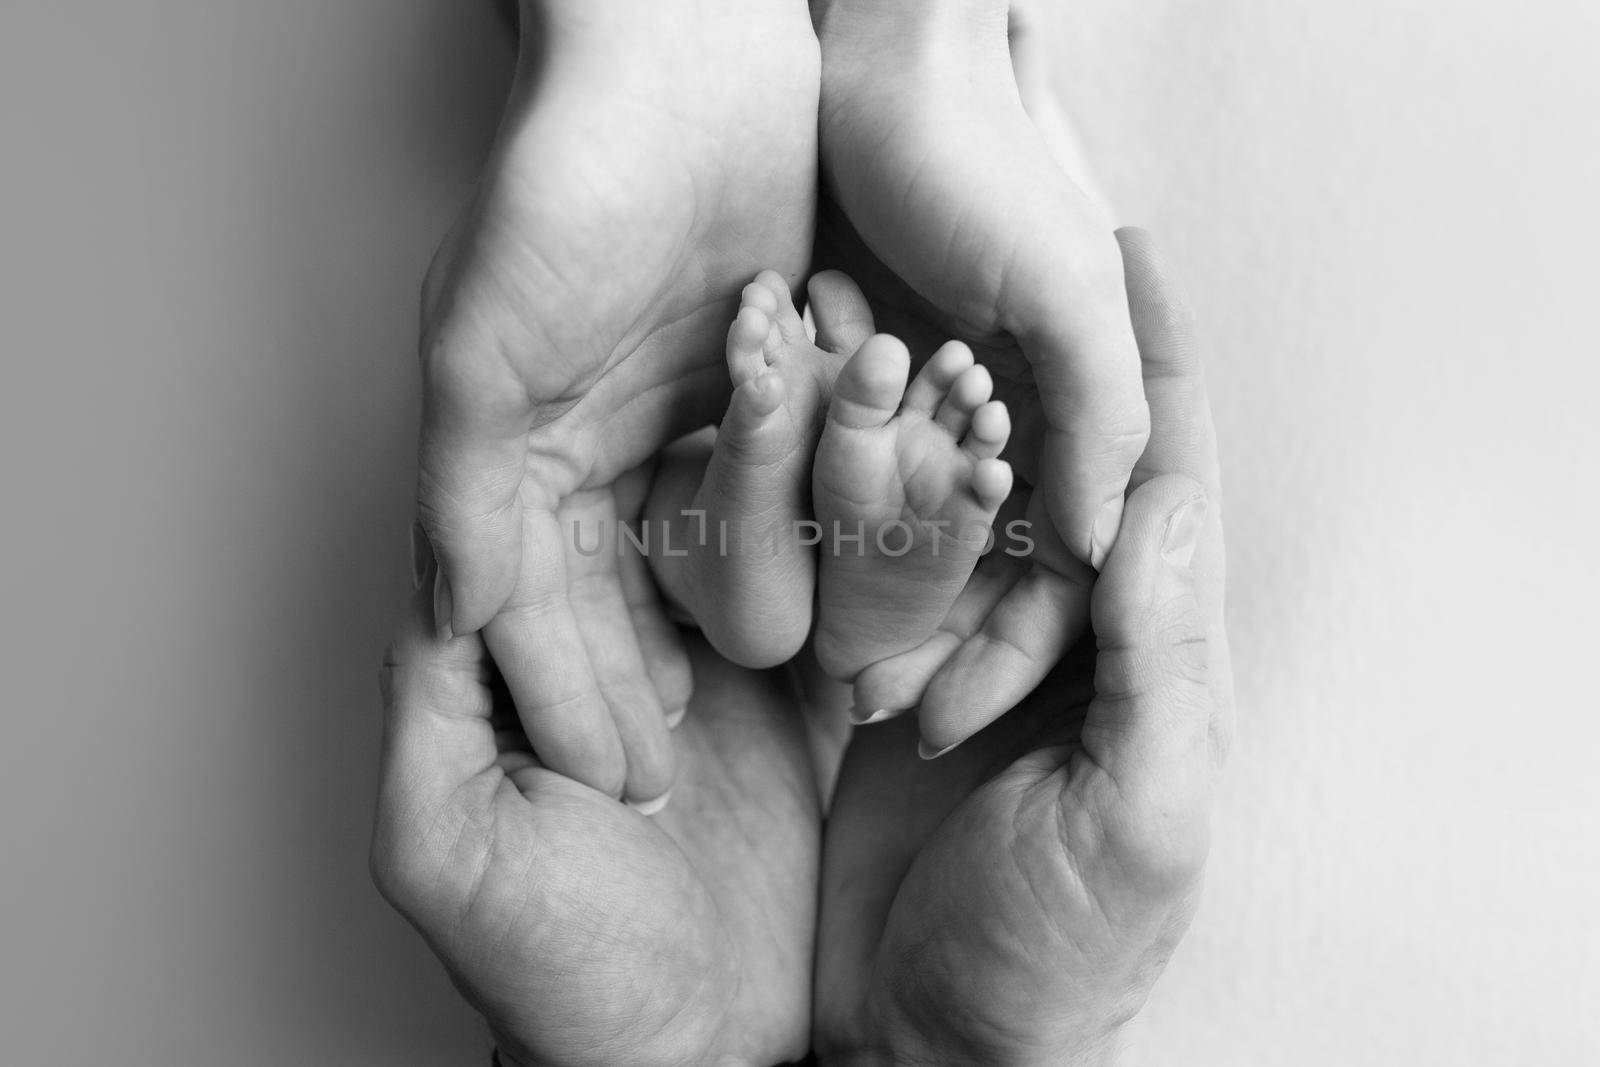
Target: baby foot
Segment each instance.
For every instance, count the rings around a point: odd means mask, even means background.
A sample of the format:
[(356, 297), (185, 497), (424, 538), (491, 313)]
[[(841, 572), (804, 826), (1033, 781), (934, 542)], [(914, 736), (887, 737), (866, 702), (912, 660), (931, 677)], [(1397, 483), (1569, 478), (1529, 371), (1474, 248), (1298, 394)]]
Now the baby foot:
[(1009, 416), (1003, 403), (991, 401), (992, 382), (966, 345), (951, 341), (934, 354), (908, 388), (909, 352), (899, 340), (881, 334), (868, 340), (842, 370), (836, 382), (813, 466), (813, 506), (822, 530), (823, 551), (819, 565), (817, 655), (825, 671), (847, 681), (869, 665), (919, 646), (942, 623), (988, 544), (995, 513), (1011, 491), (1011, 467), (998, 458), (1010, 434)]
[(815, 581), (815, 539), (802, 538), (802, 523), (810, 518), (810, 471), (828, 391), (844, 358), (812, 344), (782, 276), (767, 270), (743, 290), (739, 312), (728, 334), (726, 356), (735, 390), (693, 504), (686, 582), (680, 585), (686, 605), (718, 652), (742, 666), (761, 668), (785, 662), (799, 650), (810, 632)]

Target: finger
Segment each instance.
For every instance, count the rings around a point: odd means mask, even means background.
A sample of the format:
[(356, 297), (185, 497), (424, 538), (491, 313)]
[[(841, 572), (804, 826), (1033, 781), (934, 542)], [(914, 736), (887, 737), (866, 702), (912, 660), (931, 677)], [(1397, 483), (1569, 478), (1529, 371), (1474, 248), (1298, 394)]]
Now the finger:
[[(1072, 555), (1098, 569), (1114, 542), (1130, 477), (1149, 434), (1149, 415), (1143, 391), (1138, 351), (1130, 320), (1120, 250), (1101, 219), (1069, 181), (1058, 177), (1050, 194), (1022, 193), (1038, 210), (1030, 239), (1019, 247), (996, 305), (1000, 321), (1009, 329), (1032, 368), (1045, 428), (1038, 475), (1049, 513)], [(1033, 161), (1040, 170), (1059, 172), (1052, 163)]]
[(1098, 568), (1116, 537), (1128, 481), (1149, 435), (1149, 416), (1141, 382), (1139, 357), (1130, 322), (1119, 249), (1107, 234), (1102, 243), (1090, 232), (1072, 255), (1058, 251), (1030, 265), (1015, 288), (1006, 292), (1007, 306), (1003, 311), (1033, 369), (1045, 430), (1039, 475), (1049, 512), (1072, 555)]
[(424, 540), (418, 553), (418, 583), (396, 637), (386, 653), (379, 677), (385, 715), (378, 802), (373, 841), (372, 865), (381, 887), (396, 903), (421, 877), (434, 878), (457, 843), (459, 826), (442, 816), (461, 795), (462, 786), (495, 766), (499, 753), (491, 717), (494, 703), (488, 683), (489, 670), (483, 642), (476, 635), (441, 641), (433, 620), (431, 585), (438, 568)]
[(1193, 337), (1193, 315), (1189, 304), (1147, 232), (1131, 227), (1118, 230), (1116, 235), (1122, 250), (1132, 325), (1140, 353), (1143, 383), (1151, 418), (1151, 436), (1135, 470), (1134, 486), (1165, 472), (1184, 474), (1214, 490), (1218, 481), (1215, 437), (1202, 371)]
[(481, 338), (460, 339), (448, 320), (439, 335), (427, 343), (423, 360), (423, 407), (419, 459), (419, 513), (442, 566), (434, 590), (434, 612), (442, 635), (478, 632), (499, 610), (515, 588), (519, 573), (522, 529), (518, 495), (527, 458), (526, 436), (530, 415), (525, 388), (508, 365), (494, 357), (483, 357)]
[[(626, 767), (623, 800), (650, 811), (671, 787), (675, 770), (675, 752), (663, 708), (639, 646), (632, 613), (624, 593), (615, 551), (593, 558), (591, 567), (569, 566), (569, 595), (590, 662), (595, 668), (601, 696), (610, 713), (621, 746)], [(621, 552), (631, 551), (624, 536)]]
[(557, 513), (530, 509), (524, 512), (521, 578), (502, 611), (484, 628), (485, 641), (504, 678), (537, 756), (553, 771), (614, 797), (623, 795), (627, 765), (621, 741), (600, 687), (571, 598), (563, 539), (570, 532), (576, 553), (615, 553), (616, 534), (602, 512), (564, 525)]
[(1130, 495), (1123, 534), (1094, 587), (1091, 610), (1098, 645), (1094, 695), (1082, 729), (1081, 746), (1090, 764), (1110, 778), (1116, 789), (1096, 792), (1106, 827), (1125, 833), (1134, 844), (1156, 844), (1172, 823), (1205, 814), (1212, 766), (1208, 741), (1212, 702), (1208, 682), (1208, 627), (1197, 603), (1191, 563), (1204, 529), (1207, 499), (1203, 484), (1181, 475), (1161, 475)]
[[(435, 632), (430, 591), (425, 585), (412, 594), (398, 634), (386, 652), (378, 677), (385, 708), (384, 776), (419, 786), (433, 786), (441, 797), (492, 764), (496, 754), (495, 730), (490, 720), (494, 709), (484, 642), (473, 636), (440, 641)], [(438, 567), (430, 557), (421, 561), (421, 574), (429, 582)]]
[[(591, 664), (620, 741), (626, 765), (623, 800), (649, 814), (661, 809), (675, 776), (676, 755), (666, 711), (644, 655), (638, 623), (643, 617), (633, 609), (636, 602), (648, 606), (655, 600), (640, 542), (629, 535), (648, 536), (648, 531), (634, 531), (649, 491), (656, 463), (649, 463), (621, 474), (609, 492), (596, 493), (586, 504), (581, 497), (559, 513), (563, 528), (571, 529), (590, 521), (617, 532), (614, 548), (598, 554), (578, 551), (577, 540), (566, 541), (569, 594)], [(629, 570), (638, 578), (629, 595)], [(686, 659), (681, 666), (688, 673)]]
[(647, 559), (630, 543), (620, 563), (619, 574), (622, 590), (646, 671), (653, 685), (669, 730), (681, 722), (689, 704), (693, 689), (693, 675), (687, 652), (677, 627), (671, 622), (650, 572)]
[(945, 754), (1018, 704), (1044, 680), (1086, 628), (1094, 573), (1059, 547), (1048, 562), (1036, 554), (1020, 579), (990, 611), (977, 631), (955, 652), (930, 681), (919, 712), (923, 754), (930, 759)]
[(1088, 625), (1088, 595), (1095, 573), (1075, 558), (1057, 538), (1039, 493), (1015, 495), (997, 525), (996, 547), (981, 562), (968, 589), (988, 570), (1002, 577), (981, 604), (983, 610), (965, 618), (963, 643), (927, 681), (919, 714), (924, 754), (938, 756), (963, 742), (1016, 705), (1041, 682)]
[(855, 725), (865, 725), (887, 721), (912, 710), (920, 703), (929, 683), (943, 665), (961, 647), (964, 637), (941, 628), (916, 647), (870, 665), (862, 670), (852, 682), (852, 701), (850, 720)]
[(929, 684), (959, 647), (981, 628), (985, 620), (1029, 568), (1025, 561), (995, 550), (982, 558), (937, 632), (915, 648), (868, 666), (853, 680), (853, 720), (858, 724), (881, 721), (917, 706), (922, 701)]
[[(1063, 390), (1040, 387), (1048, 424), (1052, 406), (1062, 413), (1057, 424), (1049, 425), (1045, 433), (1038, 475), (1052, 518), (1076, 557), (1096, 568), (1102, 566), (1120, 527), (1125, 493), (1135, 463), (1143, 450), (1148, 432), (1148, 414), (1142, 394), (1129, 394), (1122, 385), (1106, 391), (1116, 395), (1102, 407), (1062, 400)], [(1092, 391), (1092, 385), (1070, 386), (1070, 391)], [(1123, 369), (1112, 370), (1113, 377), (1124, 377)]]
[[(642, 552), (640, 544), (625, 538), (617, 565), (618, 578), (640, 655), (668, 729), (676, 727), (685, 715), (693, 688), (692, 667), (678, 627), (672, 621), (661, 591), (652, 573), (647, 541)], [(664, 487), (670, 492), (671, 484), (681, 478), (682, 464), (674, 464), (667, 459), (673, 448), (660, 457), (620, 476), (613, 487), (614, 508), (618, 518), (638, 525), (646, 511), (647, 501)], [(659, 544), (682, 543), (685, 538), (673, 536), (670, 517), (655, 524), (654, 532), (647, 528), (643, 535), (665, 539)], [(668, 505), (651, 513), (672, 517), (680, 514), (682, 508)]]
[(817, 331), (816, 342), (819, 347), (837, 354), (853, 354), (875, 331), (871, 310), (859, 287), (844, 273), (837, 271), (823, 271), (813, 276), (808, 283), (809, 306)]
[(1164, 474), (1182, 474), (1206, 485), (1209, 504), (1206, 530), (1192, 565), (1198, 600), (1208, 623), (1213, 713), (1212, 736), (1214, 754), (1219, 763), (1227, 755), (1233, 732), (1233, 692), (1224, 617), (1225, 554), (1223, 541), (1220, 473), (1215, 430), (1194, 333), (1193, 317), (1188, 300), (1146, 231), (1126, 227), (1116, 233), (1123, 252), (1132, 323), (1140, 348), (1145, 386), (1151, 413), (1151, 436), (1133, 477), (1134, 486)]
[(959, 647), (929, 683), (919, 714), (924, 758), (944, 755), (1020, 703), (1042, 682), (1084, 630), (1090, 589), (1039, 567), (1032, 568), (988, 617), (981, 631)]

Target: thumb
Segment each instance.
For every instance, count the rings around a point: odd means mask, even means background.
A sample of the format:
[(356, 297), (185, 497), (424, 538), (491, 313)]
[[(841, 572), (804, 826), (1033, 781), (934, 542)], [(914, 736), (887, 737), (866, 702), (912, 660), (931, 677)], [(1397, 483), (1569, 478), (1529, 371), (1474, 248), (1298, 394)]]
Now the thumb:
[(1090, 614), (1098, 645), (1094, 698), (1083, 726), (1082, 743), (1086, 756), (1117, 785), (1114, 794), (1123, 807), (1109, 823), (1147, 842), (1204, 839), (1204, 834), (1182, 834), (1171, 823), (1205, 818), (1212, 766), (1208, 741), (1211, 697), (1207, 682), (1209, 633), (1197, 602), (1190, 565), (1203, 530), (1208, 502), (1204, 486), (1184, 475), (1163, 475), (1150, 480), (1128, 497), (1120, 535), (1094, 588)]
[(817, 273), (807, 283), (809, 306), (816, 329), (816, 344), (826, 351), (844, 355), (853, 354), (876, 332), (873, 315), (867, 300), (855, 282), (842, 272), (830, 270)]
[(433, 592), (434, 617), (441, 638), (476, 632), (498, 613), (513, 591), (521, 566), (522, 518), (519, 493), (527, 460), (527, 391), (504, 364), (484, 366), (473, 348), (447, 344), (448, 333), (435, 343), (424, 361), (424, 394), (419, 456), (419, 516), (439, 561)]
[[(1150, 434), (1150, 417), (1142, 378), (1140, 354), (1130, 317), (1120, 253), (1113, 240), (1109, 251), (1085, 253), (1081, 261), (1047, 261), (1026, 273), (1031, 286), (1020, 282), (1007, 292), (1003, 315), (1017, 325), (1012, 329), (1032, 369), (1046, 429), (1038, 476), (1051, 515), (1067, 547), (1080, 559), (1099, 570), (1117, 537), (1130, 478)], [(1082, 296), (1067, 309), (1060, 305), (1061, 277), (1070, 292)]]

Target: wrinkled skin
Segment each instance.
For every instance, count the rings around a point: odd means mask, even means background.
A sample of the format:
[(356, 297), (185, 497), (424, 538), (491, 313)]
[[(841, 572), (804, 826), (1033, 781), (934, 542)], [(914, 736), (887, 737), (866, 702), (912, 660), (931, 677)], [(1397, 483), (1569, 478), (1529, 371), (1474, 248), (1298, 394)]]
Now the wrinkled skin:
[[(371, 867), (380, 890), (426, 937), (467, 999), (486, 1016), (507, 1063), (564, 1065), (774, 1063), (801, 1057), (808, 1046), (819, 812), (806, 739), (785, 677), (733, 668), (697, 639), (689, 643), (697, 688), (687, 720), (673, 734), (680, 770), (671, 805), (652, 818), (537, 764), (476, 635), (442, 641), (436, 636), (429, 593), (422, 590), (386, 660), (382, 678), (387, 708), (384, 760)], [(430, 582), (437, 567), (427, 559), (423, 577)]]
[[(522, 46), (514, 88), (486, 175), (441, 248), (425, 285), (423, 316), (424, 415), (420, 457), (420, 518), (442, 562), (434, 593), (435, 616), (445, 632), (484, 634), (546, 765), (606, 793), (645, 803), (663, 795), (674, 775), (666, 723), (688, 700), (689, 675), (682, 651), (648, 644), (668, 633), (647, 590), (625, 589), (611, 557), (573, 560), (572, 521), (612, 522), (616, 517), (615, 480), (685, 431), (715, 421), (729, 396), (721, 346), (741, 288), (763, 267), (798, 283), (808, 264), (815, 206), (818, 54), (804, 3), (779, 0), (750, 8), (730, 0), (669, 0), (642, 6), (617, 0), (553, 0), (521, 7)], [(642, 640), (628, 621), (653, 611)]]
[(855, 704), (866, 710), (919, 707), (923, 741), (934, 751), (959, 743), (1013, 707), (1038, 685), (1088, 624), (1088, 590), (1115, 537), (1130, 476), (1150, 428), (1117, 243), (1099, 206), (1061, 167), (1076, 150), (1061, 143), (1069, 129), (1046, 89), (1049, 78), (1012, 55), (1027, 19), (1004, 0), (820, 0), (812, 5), (824, 56), (820, 122), (825, 202), (820, 221), (818, 262), (853, 274), (872, 300), (882, 328), (924, 353), (952, 335), (970, 343), (996, 379), (996, 396), (1011, 407), (1016, 430), (1006, 457), (1037, 492), (1010, 516), (1031, 522), (1040, 543), (1025, 565), (986, 568), (978, 574), (979, 587), (925, 646), (875, 666), (856, 679)]
[[(951, 753), (931, 762), (917, 758), (915, 724), (908, 718), (858, 730), (844, 758), (826, 829), (816, 992), (817, 1050), (830, 1063), (1097, 1063), (1113, 1049), (1119, 1026), (1137, 1011), (1193, 915), (1207, 848), (1211, 785), (1231, 733), (1231, 686), (1222, 616), (1223, 552), (1214, 436), (1184, 306), (1142, 233), (1122, 231), (1135, 322), (1155, 429), (1136, 473), (1123, 533), (1093, 591), (1094, 642), (1081, 644), (1026, 704)], [(1176, 566), (1164, 554), (1177, 511), (1199, 499), (1206, 509), (1191, 567)]]
[[(1033, 701), (956, 751), (930, 763), (916, 758), (910, 719), (857, 731), (840, 770), (824, 846), (820, 926), (814, 931), (819, 816), (808, 740), (785, 682), (731, 667), (694, 643), (695, 699), (674, 739), (682, 769), (672, 805), (652, 820), (534, 763), (476, 637), (439, 640), (424, 589), (384, 669), (388, 716), (372, 869), (381, 889), (427, 938), (513, 1063), (771, 1063), (798, 1056), (810, 1038), (826, 1062), (1093, 1062), (1105, 1055), (1120, 1023), (1138, 1008), (1193, 911), (1206, 849), (1210, 785), (1229, 738), (1231, 697), (1221, 616), (1221, 543), (1215, 457), (1203, 386), (1187, 338), (1186, 316), (1140, 236), (1128, 234), (1130, 274), (1156, 428), (1129, 504), (1127, 528), (1094, 592), (1096, 647), (1081, 647)], [(1208, 502), (1191, 567), (1167, 559), (1177, 511)], [(813, 945), (817, 983), (807, 996)], [(436, 570), (425, 557), (422, 586)]]
[(997, 342), (1021, 354), (1032, 373), (1040, 433), (1037, 484), (1045, 490), (1047, 509), (1072, 556), (1098, 568), (1114, 540), (1127, 482), (1148, 433), (1148, 415), (1140, 386), (1138, 353), (1129, 326), (1116, 240), (1100, 209), (1066, 174), (1022, 102), (1008, 45), (1009, 0), (820, 0), (812, 6), (824, 57), (819, 123), (825, 187), (862, 243), (954, 334), (972, 343)]
[[(429, 384), (423, 454), (423, 515), (455, 581), (440, 582), (432, 564), (385, 672), (389, 714), (372, 868), (382, 890), (428, 939), (466, 996), (485, 1014), (507, 1059), (524, 1062), (770, 1063), (800, 1055), (807, 1040), (834, 1062), (1086, 1062), (1102, 1054), (1143, 999), (1194, 908), (1205, 851), (1210, 782), (1230, 730), (1226, 643), (1221, 630), (1221, 545), (1214, 445), (1182, 308), (1139, 237), (1127, 238), (1128, 279), (1156, 432), (1142, 455), (1120, 540), (1093, 595), (1097, 648), (1080, 648), (1035, 700), (936, 762), (917, 760), (911, 720), (859, 731), (845, 758), (827, 830), (814, 1002), (807, 995), (819, 832), (813, 771), (788, 691), (773, 678), (735, 670), (694, 644), (687, 658), (628, 557), (576, 562), (559, 545), (560, 522), (574, 515), (629, 518), (638, 504), (622, 473), (722, 407), (727, 387), (717, 347), (739, 285), (759, 266), (778, 266), (795, 230), (774, 221), (792, 211), (776, 161), (760, 189), (775, 243), (748, 271), (718, 270), (725, 237), (757, 212), (710, 175), (667, 186), (704, 197), (650, 198), (697, 129), (745, 129), (735, 122), (673, 124), (677, 143), (596, 145), (583, 123), (625, 123), (613, 107), (674, 114), (664, 86), (732, 81), (723, 68), (680, 69), (596, 109), (597, 82), (557, 75), (552, 57), (584, 54), (559, 42), (605, 19), (604, 0), (561, 20), (546, 9), (546, 51), (523, 57), (518, 93), (487, 181), (442, 250), (426, 292), (424, 362)], [(1028, 332), (984, 319), (982, 299), (941, 317), (903, 286), (873, 280), (870, 255), (846, 256), (888, 327), (989, 341), (991, 363), (1024, 399), (1041, 366)], [(1174, 512), (1202, 497), (1210, 502), (1192, 569), (1166, 559)], [(1051, 552), (1092, 556), (1096, 546), (1072, 511), (1034, 505), (1030, 514), (1062, 532)], [(465, 634), (493, 614), (487, 639), (546, 768), (535, 764), (478, 637), (441, 638), (440, 623)], [(678, 784), (666, 813), (648, 820), (606, 796), (652, 797), (676, 764)], [(592, 238), (618, 217), (636, 220), (642, 246), (623, 251)], [(978, 582), (971, 612), (981, 626), (1013, 586)], [(670, 735), (632, 708), (662, 717), (687, 702), (696, 690), (686, 723)], [(1017, 417), (1041, 439), (1055, 431), (1042, 405)], [(545, 711), (578, 707), (578, 729), (551, 730)], [(713, 310), (691, 295), (723, 286), (726, 307)], [(596, 677), (594, 663), (624, 664), (622, 683)], [(716, 205), (679, 226), (685, 202)]]

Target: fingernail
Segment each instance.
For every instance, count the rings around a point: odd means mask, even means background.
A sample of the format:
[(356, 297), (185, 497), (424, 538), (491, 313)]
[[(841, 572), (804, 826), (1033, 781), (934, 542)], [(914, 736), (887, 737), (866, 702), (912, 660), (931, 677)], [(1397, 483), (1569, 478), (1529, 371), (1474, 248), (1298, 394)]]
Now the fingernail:
[(451, 622), (451, 616), (453, 604), (450, 586), (444, 573), (441, 569), (436, 575), (434, 587), (434, 612), (437, 634), (440, 641), (450, 641), (454, 637)]
[(1096, 517), (1091, 533), (1090, 553), (1089, 564), (1097, 570), (1102, 568), (1114, 543), (1119, 530), (1124, 507), (1123, 499), (1119, 497), (1104, 504)]
[(652, 800), (644, 801), (624, 801), (629, 807), (648, 817), (657, 814), (667, 806), (671, 795), (671, 789)]
[(420, 589), (426, 577), (427, 571), (434, 560), (431, 544), (420, 522), (415, 520), (411, 526), (411, 561), (413, 572), (413, 593)]
[(1191, 562), (1202, 530), (1207, 509), (1207, 498), (1202, 494), (1187, 499), (1175, 509), (1167, 521), (1160, 554), (1169, 562), (1181, 567), (1187, 567)]
[(677, 728), (685, 720), (687, 712), (687, 707), (681, 707), (666, 714), (665, 719), (666, 724), (669, 730)]
[(871, 710), (859, 709), (852, 706), (849, 712), (849, 719), (852, 724), (859, 726), (883, 722), (902, 714), (909, 709), (883, 709)]
[(941, 749), (934, 749), (924, 740), (919, 738), (918, 747), (918, 753), (921, 759), (930, 761), (940, 758), (959, 746), (959, 741)]

